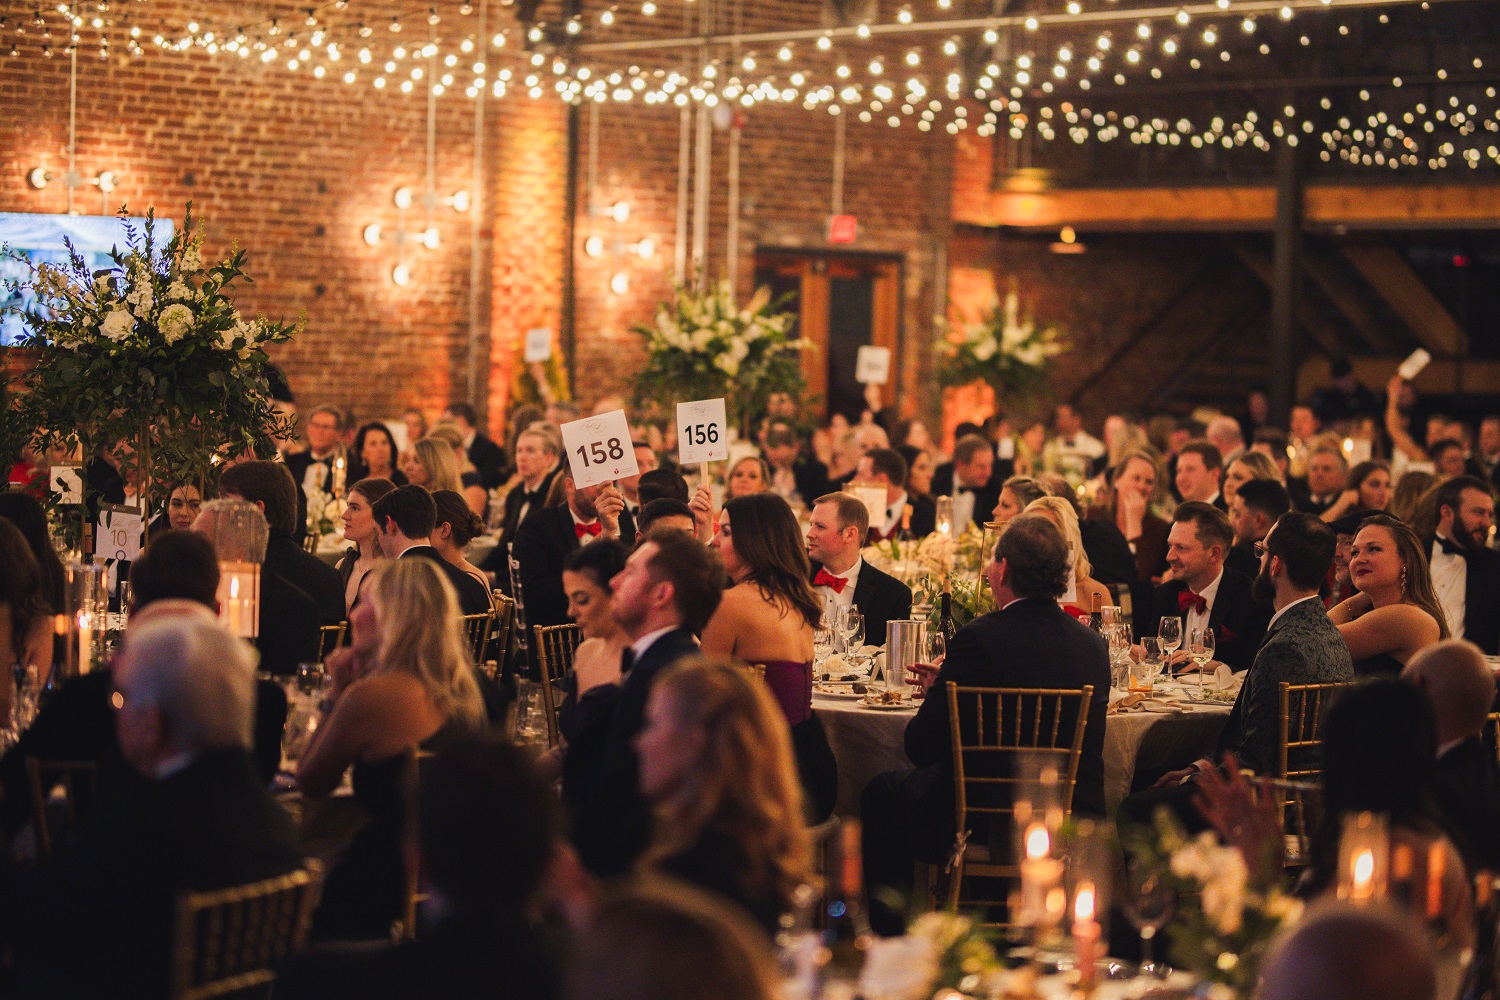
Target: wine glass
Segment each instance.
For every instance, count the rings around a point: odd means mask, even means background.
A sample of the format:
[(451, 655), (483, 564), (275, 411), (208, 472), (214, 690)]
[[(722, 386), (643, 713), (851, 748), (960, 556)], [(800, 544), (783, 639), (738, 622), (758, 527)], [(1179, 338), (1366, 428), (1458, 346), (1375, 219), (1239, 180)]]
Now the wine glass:
[(1204, 673), (1206, 665), (1214, 656), (1216, 640), (1212, 627), (1205, 627), (1200, 629), (1193, 629), (1189, 635), (1188, 650), (1189, 655), (1198, 668), (1198, 677), (1200, 697), (1205, 685)]
[(834, 642), (834, 635), (833, 630), (827, 627), (819, 627), (814, 630), (813, 642), (815, 654), (815, 661), (820, 665), (824, 662), (833, 650)]
[(835, 622), (846, 653), (856, 648), (850, 643), (857, 630), (862, 633), (863, 625), (863, 619), (857, 607), (852, 604), (841, 609)]
[(1174, 616), (1170, 617), (1162, 617), (1159, 624), (1158, 636), (1161, 641), (1161, 647), (1164, 655), (1169, 656), (1181, 647), (1183, 639), (1183, 620), (1179, 617)]
[(1139, 669), (1141, 681), (1138, 690), (1149, 692), (1153, 690), (1155, 680), (1160, 675), (1163, 664), (1163, 645), (1159, 637), (1148, 636), (1142, 638), (1141, 642), (1144, 653)]
[(1154, 938), (1170, 919), (1175, 909), (1176, 894), (1166, 879), (1164, 873), (1150, 867), (1138, 860), (1130, 860), (1124, 867), (1121, 898), (1123, 911), (1127, 919), (1140, 935), (1142, 957), (1138, 972), (1142, 977), (1163, 978), (1168, 970), (1155, 963), (1153, 952)]

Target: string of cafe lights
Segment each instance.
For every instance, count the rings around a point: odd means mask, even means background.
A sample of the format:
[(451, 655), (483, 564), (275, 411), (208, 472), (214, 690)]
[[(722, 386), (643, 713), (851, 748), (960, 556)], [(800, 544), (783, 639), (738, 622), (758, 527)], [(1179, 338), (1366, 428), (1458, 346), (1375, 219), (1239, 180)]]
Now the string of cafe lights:
[[(1396, 4), (1386, 0), (1222, 0), (1186, 6), (1084, 12), (1077, 0), (1067, 2), (1064, 12), (972, 20), (948, 20), (952, 0), (932, 0), (932, 20), (920, 20), (910, 3), (898, 8), (892, 21), (835, 29), (768, 31), (734, 37), (741, 54), (729, 58), (724, 35), (713, 39), (695, 72), (682, 69), (671, 37), (599, 42), (579, 40), (659, 19), (656, 0), (643, 0), (639, 16), (617, 4), (588, 15), (512, 27), (478, 39), (470, 3), (416, 6), (376, 23), (361, 19), (347, 0), (339, 0), (250, 24), (191, 22), (175, 31), (115, 19), (108, 1), (35, 8), (30, 22), (46, 53), (53, 17), (71, 45), (83, 45), (85, 32), (96, 33), (100, 56), (109, 59), (109, 33), (115, 31), (129, 57), (140, 58), (149, 44), (164, 50), (189, 50), (389, 92), (505, 96), (513, 90), (534, 100), (553, 95), (567, 101), (752, 107), (760, 103), (795, 105), (870, 123), (1023, 138), (1029, 130), (1042, 139), (1270, 150), (1274, 141), (1318, 141), (1321, 158), (1365, 166), (1411, 167), (1500, 161), (1494, 144), (1482, 145), (1496, 130), (1495, 87), (1457, 91), (1406, 111), (1411, 122), (1375, 124), (1324, 126), (1315, 114), (1256, 114), (1198, 122), (1123, 109), (1146, 85), (1166, 79), (1212, 79), (1234, 65), (1308, 47), (1319, 28), (1347, 37), (1350, 23), (1326, 24), (1340, 14), (1378, 11), (1378, 23), (1430, 9), (1434, 2)], [(1006, 29), (1018, 43), (1006, 59), (974, 59), (975, 50), (997, 45)], [(640, 66), (641, 49), (665, 53), (673, 68)], [(429, 39), (407, 40), (407, 25), (432, 30)], [(1103, 24), (1091, 41), (1079, 37), (1080, 25)], [(0, 18), (0, 47), (6, 39), (6, 18)], [(1444, 105), (1462, 109), (1457, 124)]]

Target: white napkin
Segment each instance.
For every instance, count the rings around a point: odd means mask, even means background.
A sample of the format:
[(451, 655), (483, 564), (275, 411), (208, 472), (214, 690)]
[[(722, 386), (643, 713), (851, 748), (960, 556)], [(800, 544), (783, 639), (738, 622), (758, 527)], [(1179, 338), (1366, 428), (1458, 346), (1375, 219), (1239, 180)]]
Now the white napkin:
[(1223, 691), (1238, 692), (1243, 684), (1247, 671), (1235, 673), (1229, 665), (1219, 662), (1214, 673), (1215, 688)]

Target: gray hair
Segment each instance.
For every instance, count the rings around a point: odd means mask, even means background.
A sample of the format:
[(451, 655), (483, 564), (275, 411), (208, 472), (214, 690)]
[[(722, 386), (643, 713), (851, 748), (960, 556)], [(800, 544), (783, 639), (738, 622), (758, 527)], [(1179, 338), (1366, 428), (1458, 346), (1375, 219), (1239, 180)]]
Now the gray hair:
[(149, 622), (132, 631), (122, 653), (121, 668), (129, 684), (128, 698), (157, 709), (163, 717), (166, 736), (180, 752), (251, 747), (255, 696), (255, 667), (251, 648), (218, 623), (198, 616), (181, 615)]
[(256, 504), (238, 498), (218, 498), (204, 503), (193, 529), (209, 538), (220, 561), (264, 562), (269, 534), (268, 523)]

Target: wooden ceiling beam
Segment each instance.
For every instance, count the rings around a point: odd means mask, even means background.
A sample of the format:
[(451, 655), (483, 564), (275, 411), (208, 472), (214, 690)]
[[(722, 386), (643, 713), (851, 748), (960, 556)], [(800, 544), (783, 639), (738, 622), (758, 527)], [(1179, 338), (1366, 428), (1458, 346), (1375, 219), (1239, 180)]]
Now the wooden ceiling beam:
[(1399, 253), (1384, 240), (1361, 240), (1340, 243), (1340, 249), (1375, 291), (1406, 324), (1425, 348), (1438, 357), (1455, 357), (1463, 352), (1464, 334), (1456, 320)]
[[(1322, 316), (1317, 313), (1304, 297), (1298, 300), (1296, 321), (1323, 353), (1333, 358), (1346, 353), (1340, 332)], [(1273, 273), (1272, 262), (1269, 254), (1248, 246), (1242, 240), (1230, 240), (1231, 246), (1238, 257), (1269, 290), (1273, 290)]]
[(1379, 354), (1390, 354), (1399, 351), (1399, 345), (1381, 326), (1366, 302), (1367, 294), (1337, 270), (1328, 259), (1318, 253), (1312, 247), (1306, 247), (1302, 263), (1306, 272), (1357, 332), (1368, 348)]

